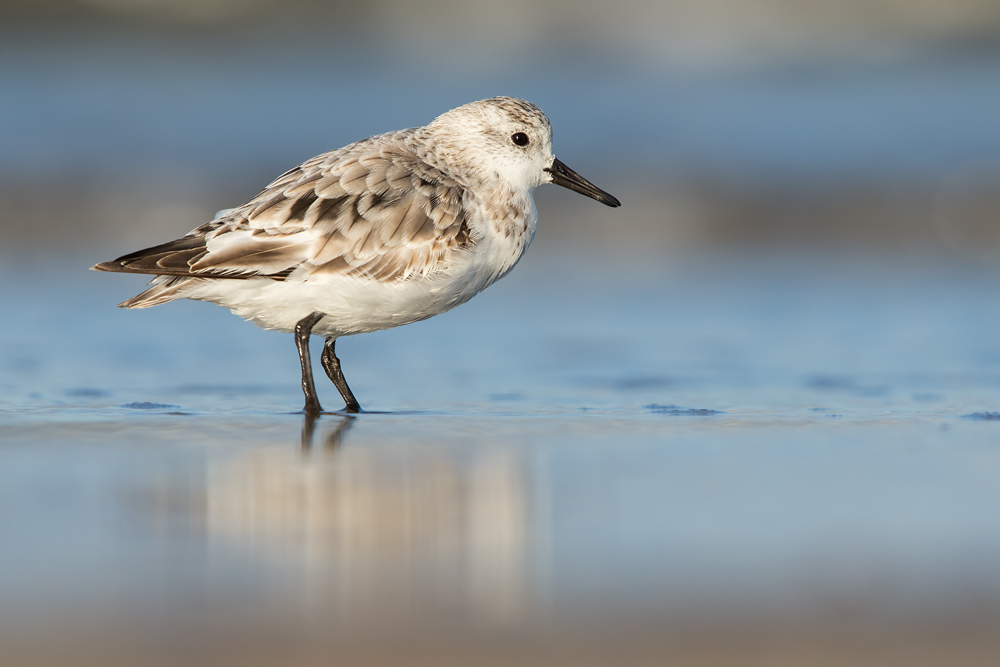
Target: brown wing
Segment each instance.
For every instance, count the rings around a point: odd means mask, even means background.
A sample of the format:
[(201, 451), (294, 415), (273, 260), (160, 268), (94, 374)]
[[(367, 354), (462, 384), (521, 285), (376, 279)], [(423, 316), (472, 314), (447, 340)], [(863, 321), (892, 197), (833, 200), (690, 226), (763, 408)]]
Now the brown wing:
[(269, 277), (275, 279), (329, 273), (365, 275), (382, 280), (396, 280), (432, 271), (453, 249), (473, 243), (463, 207), (463, 188), (440, 172), (428, 166), (392, 137), (377, 137), (333, 153), (321, 155), (282, 175), (250, 202), (172, 242), (149, 248), (97, 265), (94, 269), (163, 275), (222, 278)]

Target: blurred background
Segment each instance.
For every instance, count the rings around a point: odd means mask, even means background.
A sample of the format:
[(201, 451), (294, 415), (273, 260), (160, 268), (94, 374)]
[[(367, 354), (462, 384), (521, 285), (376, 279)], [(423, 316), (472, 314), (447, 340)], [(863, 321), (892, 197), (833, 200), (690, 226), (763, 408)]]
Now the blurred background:
[[(624, 247), (662, 254), (706, 247), (838, 246), (979, 253), (997, 246), (996, 187), (1000, 174), (999, 5), (988, 0), (805, 0), (598, 2), (282, 2), (219, 0), (51, 0), (3, 3), (0, 48), (3, 132), (0, 138), (5, 247), (86, 246), (115, 254), (188, 231), (222, 207), (242, 203), (283, 170), (313, 155), (370, 135), (420, 124), (461, 103), (500, 94), (526, 97), (540, 105), (553, 119), (557, 155), (628, 202), (628, 234), (586, 202), (568, 202), (569, 214), (544, 216), (539, 239), (593, 248)], [(537, 195), (543, 209), (569, 198), (543, 188)]]
[[(332, 2), (298, 0), (2, 0), (0, 12), (0, 333), (0, 663), (173, 664), (184, 662), (407, 664), (994, 665), (1000, 657), (1000, 335), (1000, 4), (994, 0), (471, 0)], [(274, 177), (309, 157), (370, 135), (425, 123), (459, 104), (500, 94), (528, 98), (549, 114), (560, 159), (624, 202), (616, 211), (558, 188), (538, 189), (539, 234), (516, 272), (465, 307), (422, 324), (344, 341), (337, 347), (361, 404), (386, 413), (303, 421), (293, 343), (204, 304), (180, 303), (140, 312), (115, 311), (114, 304), (140, 291), (143, 279), (86, 272), (93, 263), (175, 238), (253, 196)], [(323, 405), (341, 407), (323, 379)]]

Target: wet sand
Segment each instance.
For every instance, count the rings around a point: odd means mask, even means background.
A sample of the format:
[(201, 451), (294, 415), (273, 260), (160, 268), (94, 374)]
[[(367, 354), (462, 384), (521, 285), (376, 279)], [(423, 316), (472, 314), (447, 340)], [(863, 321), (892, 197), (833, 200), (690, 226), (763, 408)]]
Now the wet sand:
[[(457, 311), (417, 325), (343, 341), (338, 347), (354, 390), (371, 415), (325, 415), (310, 424), (301, 414), (294, 346), (288, 336), (257, 330), (217, 307), (193, 302), (128, 313), (112, 306), (141, 287), (142, 279), (67, 270), (3, 288), (9, 316), (0, 344), (0, 527), (0, 643), (8, 663), (174, 664), (178, 661), (255, 664), (603, 664), (993, 664), (1000, 653), (1000, 520), (1000, 311), (990, 300), (1000, 274), (990, 267), (922, 260), (843, 256), (702, 256), (641, 262), (611, 273), (543, 248), (507, 279)], [(341, 407), (325, 381), (319, 388), (326, 408)]]

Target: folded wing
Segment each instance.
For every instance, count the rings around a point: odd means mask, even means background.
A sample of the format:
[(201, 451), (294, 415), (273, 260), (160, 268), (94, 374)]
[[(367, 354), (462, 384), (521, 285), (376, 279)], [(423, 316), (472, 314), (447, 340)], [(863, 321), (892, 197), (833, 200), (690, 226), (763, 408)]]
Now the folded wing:
[(381, 142), (376, 139), (315, 158), (282, 175), (251, 201), (179, 239), (133, 253), (93, 267), (100, 270), (184, 277), (300, 279), (323, 274), (365, 275), (380, 280), (402, 280), (414, 274), (427, 274), (446, 261), (449, 252), (473, 243), (462, 203), (463, 189), (395, 142)]

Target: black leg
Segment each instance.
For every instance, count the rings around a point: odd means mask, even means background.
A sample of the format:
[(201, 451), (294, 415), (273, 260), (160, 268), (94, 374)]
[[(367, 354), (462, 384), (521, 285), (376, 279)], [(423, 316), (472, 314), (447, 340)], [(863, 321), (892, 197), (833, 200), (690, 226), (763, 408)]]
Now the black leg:
[(302, 375), (302, 387), (305, 397), (304, 413), (309, 414), (319, 414), (322, 410), (314, 385), (309, 348), (309, 340), (313, 327), (325, 315), (315, 312), (299, 321), (295, 328), (295, 339), (301, 365)]
[(322, 365), (327, 374), (339, 391), (346, 405), (346, 412), (360, 412), (361, 408), (358, 402), (350, 389), (342, 372), (340, 361), (337, 357), (334, 350), (336, 338), (327, 338), (321, 358)]

